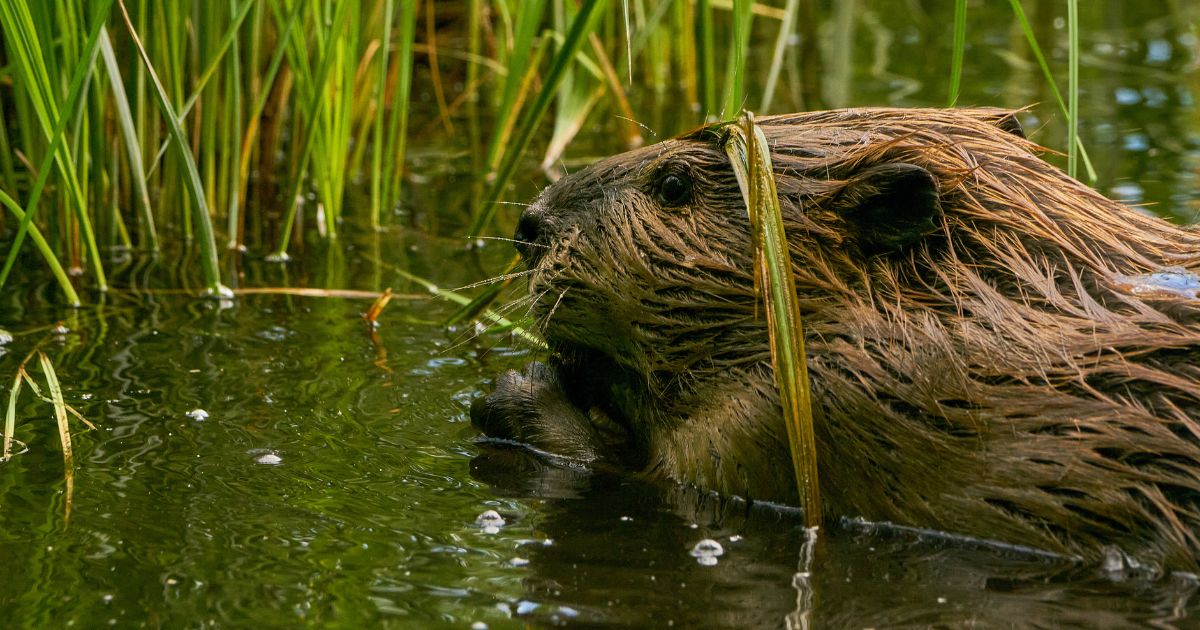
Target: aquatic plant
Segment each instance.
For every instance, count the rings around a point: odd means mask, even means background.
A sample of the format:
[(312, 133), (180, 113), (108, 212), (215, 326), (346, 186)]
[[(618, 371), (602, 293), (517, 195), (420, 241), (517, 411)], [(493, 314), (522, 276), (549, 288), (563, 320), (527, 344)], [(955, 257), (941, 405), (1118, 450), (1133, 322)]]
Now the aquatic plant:
[(768, 142), (750, 112), (743, 112), (735, 123), (725, 126), (724, 146), (739, 185), (751, 225), (755, 254), (755, 294), (762, 297), (765, 306), (772, 365), (786, 429), (800, 505), (804, 510), (806, 526), (812, 527), (820, 525), (821, 515), (816, 443), (811, 406), (811, 395), (804, 343), (804, 333), (789, 250), (782, 217)]
[[(572, 137), (601, 114), (610, 114), (625, 145), (637, 146), (646, 130), (646, 107), (630, 88), (663, 102), (672, 113), (655, 131), (679, 132), (694, 125), (732, 117), (753, 99), (766, 111), (825, 105), (819, 78), (815, 4), (810, 0), (781, 0), (780, 6), (746, 0), (663, 3), (550, 0), (474, 0), (462, 6), (412, 0), (370, 0), (360, 3), (308, 3), (297, 0), (239, 0), (161, 3), (143, 0), (41, 2), (0, 1), (4, 62), (0, 79), (0, 235), (9, 243), (0, 272), (0, 288), (16, 273), (50, 271), (66, 304), (81, 304), (80, 285), (107, 291), (109, 267), (132, 251), (148, 256), (196, 247), (186, 270), (200, 277), (208, 294), (225, 294), (232, 251), (250, 249), (284, 262), (309, 230), (332, 242), (346, 227), (382, 228), (407, 198), (403, 185), (411, 134), (420, 134), (422, 146), (456, 138), (465, 118), (473, 179), (468, 205), (425, 211), (426, 216), (449, 215), (473, 237), (509, 230), (515, 215), (497, 212), (535, 151), (542, 152), (541, 168), (553, 179)], [(1010, 0), (1015, 18), (1068, 122), (1068, 169), (1080, 164), (1095, 177), (1078, 134), (1078, 6), (1068, 4), (1068, 94), (1061, 95), (1019, 0)], [(958, 2), (955, 11), (949, 102), (958, 98), (964, 68), (970, 68), (967, 2)], [(370, 203), (347, 204), (347, 192), (358, 178), (365, 180)], [(413, 92), (414, 73), (432, 90), (431, 106), (421, 106)], [(433, 107), (434, 119), (410, 133), (412, 110)], [(42, 265), (18, 265), (28, 240)], [(852, 37), (854, 25), (848, 22), (838, 36)]]

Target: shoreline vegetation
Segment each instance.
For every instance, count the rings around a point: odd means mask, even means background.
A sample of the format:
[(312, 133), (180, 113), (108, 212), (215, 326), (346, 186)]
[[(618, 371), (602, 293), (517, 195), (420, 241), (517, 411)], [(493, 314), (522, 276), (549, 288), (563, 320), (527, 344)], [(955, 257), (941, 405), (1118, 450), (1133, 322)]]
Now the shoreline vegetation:
[[(640, 92), (683, 97), (690, 115), (676, 121), (672, 133), (753, 110), (758, 114), (840, 105), (819, 80), (823, 59), (816, 19), (822, 10), (814, 0), (782, 0), (776, 3), (712, 0), (648, 3), (638, 1), (506, 0), (447, 3), (430, 0), (372, 0), (360, 3), (310, 3), (285, 0), (156, 3), (145, 0), (70, 0), (59, 3), (7, 0), (0, 3), (4, 64), (0, 69), (0, 241), (9, 245), (1, 254), (0, 291), (19, 275), (50, 273), (65, 305), (82, 305), (81, 289), (108, 291), (108, 269), (116, 259), (193, 249), (190, 264), (210, 296), (230, 297), (227, 260), (243, 251), (284, 263), (308, 237), (334, 242), (345, 229), (381, 229), (404, 204), (408, 147), (466, 135), (472, 179), (469, 208), (447, 209), (471, 239), (506, 233), (512, 218), (504, 211), (515, 176), (540, 166), (550, 179), (557, 176), (568, 144), (601, 111), (627, 148), (656, 138), (639, 120)], [(1078, 19), (1069, 23), (1069, 81), (1060, 90), (1042, 49), (1048, 12), (1040, 3), (1033, 22), (1019, 0), (1010, 0), (1014, 24), (1025, 37), (1018, 54), (1035, 59), (1069, 125), (1068, 162), (1091, 171), (1077, 134)], [(947, 103), (956, 102), (964, 68), (970, 69), (970, 2), (959, 0), (945, 29), (955, 48), (945, 65)], [(367, 203), (346, 205), (348, 188), (367, 189)], [(413, 106), (432, 119), (409, 124)], [(414, 97), (414, 76), (425, 91)]]

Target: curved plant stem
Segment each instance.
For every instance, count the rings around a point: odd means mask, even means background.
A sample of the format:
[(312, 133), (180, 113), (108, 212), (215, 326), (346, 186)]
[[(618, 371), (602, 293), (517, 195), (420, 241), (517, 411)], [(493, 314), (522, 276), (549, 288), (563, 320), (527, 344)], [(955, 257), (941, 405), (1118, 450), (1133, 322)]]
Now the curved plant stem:
[(739, 184), (750, 220), (755, 248), (756, 290), (764, 291), (773, 370), (780, 397), (800, 503), (804, 511), (806, 527), (820, 525), (821, 515), (816, 445), (802, 325), (791, 262), (767, 140), (750, 112), (743, 112), (737, 123), (727, 125), (724, 146)]

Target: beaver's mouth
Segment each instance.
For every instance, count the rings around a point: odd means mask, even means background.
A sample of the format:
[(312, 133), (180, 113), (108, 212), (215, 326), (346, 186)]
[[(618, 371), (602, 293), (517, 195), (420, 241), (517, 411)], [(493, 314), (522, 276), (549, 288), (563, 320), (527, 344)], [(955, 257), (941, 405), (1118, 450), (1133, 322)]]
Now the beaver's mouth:
[(607, 458), (626, 467), (637, 468), (644, 463), (646, 454), (636, 426), (630, 420), (627, 410), (631, 402), (643, 398), (637, 394), (643, 379), (633, 374), (607, 353), (588, 346), (572, 344), (552, 346), (554, 352), (551, 362), (558, 374), (564, 392), (571, 403), (588, 414), (594, 428), (608, 447)]

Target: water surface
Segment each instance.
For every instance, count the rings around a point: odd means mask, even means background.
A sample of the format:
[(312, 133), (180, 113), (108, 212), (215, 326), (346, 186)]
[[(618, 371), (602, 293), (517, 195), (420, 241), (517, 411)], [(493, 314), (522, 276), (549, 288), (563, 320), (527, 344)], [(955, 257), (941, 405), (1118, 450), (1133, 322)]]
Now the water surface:
[[(29, 450), (0, 466), (0, 610), (8, 627), (392, 626), (551, 625), (631, 627), (723, 627), (1072, 626), (1187, 625), (1196, 623), (1196, 582), (1187, 576), (1128, 580), (1060, 558), (849, 521), (827, 525), (810, 549), (795, 514), (615, 476), (552, 466), (518, 449), (480, 448), (465, 409), (496, 374), (536, 355), (517, 339), (444, 329), (452, 305), (427, 298), (397, 268), (453, 288), (496, 272), (510, 255), (503, 243), (487, 246), (478, 262), (463, 253), (468, 175), (462, 145), (413, 141), (411, 197), (393, 229), (377, 235), (354, 235), (331, 248), (312, 244), (289, 266), (267, 263), (253, 250), (226, 270), (229, 285), (395, 290), (399, 293), (373, 330), (360, 318), (370, 301), (255, 294), (222, 303), (162, 291), (189, 281), (185, 256), (114, 264), (112, 294), (74, 312), (57, 307), (55, 287), (32, 272), (0, 294), (0, 326), (16, 335), (0, 352), (1, 400), (20, 361), (37, 345), (55, 361), (68, 401), (98, 427), (76, 433), (73, 489), (68, 490), (48, 404), (23, 396), (18, 434)], [(1098, 172), (1097, 189), (1180, 222), (1194, 222), (1200, 209), (1195, 178), (1200, 165), (1196, 9), (1185, 2), (1084, 2), (1083, 137)], [(836, 2), (822, 9), (823, 101), (826, 106), (944, 104), (952, 3), (895, 2)], [(972, 3), (963, 105), (1037, 105), (1023, 117), (1032, 138), (1049, 146), (1063, 147), (1063, 121), (1003, 2)], [(632, 94), (646, 124), (663, 136), (699, 123), (700, 113), (678, 114), (678, 94), (646, 89)], [(613, 115), (600, 111), (566, 157), (569, 168), (613, 151)], [(1059, 69), (1066, 33), (1058, 18), (1026, 2)], [(725, 550), (714, 566), (704, 566), (688, 552), (708, 538)], [(543, 179), (531, 170), (511, 196), (527, 200)], [(475, 523), (489, 509), (505, 520), (493, 534)], [(796, 103), (789, 83), (775, 111)], [(774, 38), (768, 23), (759, 23), (762, 38)]]

